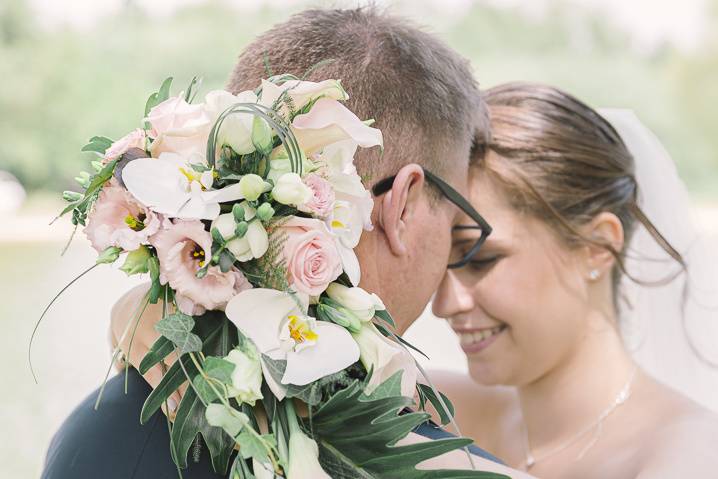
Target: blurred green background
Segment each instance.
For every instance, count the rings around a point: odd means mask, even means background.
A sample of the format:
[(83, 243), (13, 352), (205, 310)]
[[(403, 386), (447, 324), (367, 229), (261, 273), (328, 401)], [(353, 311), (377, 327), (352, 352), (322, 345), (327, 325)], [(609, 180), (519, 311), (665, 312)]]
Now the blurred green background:
[[(4, 435), (0, 452), (0, 477), (37, 477), (50, 436), (68, 413), (102, 379), (110, 356), (105, 338), (110, 304), (132, 284), (119, 272), (108, 268), (80, 281), (50, 312), (37, 340), (34, 357), (41, 383), (35, 385), (26, 367), (27, 342), (34, 322), (51, 296), (93, 260), (93, 253), (81, 237), (61, 259), (62, 242), (70, 233), (66, 220), (48, 228), (47, 223), (61, 206), (60, 191), (74, 188), (73, 177), (92, 157), (79, 151), (89, 137), (97, 134), (117, 138), (139, 124), (147, 96), (169, 75), (174, 75), (176, 89), (186, 85), (194, 74), (204, 76), (203, 91), (222, 86), (241, 48), (258, 33), (307, 5), (322, 6), (322, 2), (202, 1), (193, 2), (108, 0), (1, 0), (0, 15), (0, 170), (12, 173), (29, 194), (20, 208), (7, 208), (0, 226), (0, 292), (0, 317), (6, 327), (0, 338), (0, 371), (5, 381), (0, 418)], [(689, 7), (696, 9), (697, 27), (684, 26), (685, 43), (680, 36), (662, 34), (661, 26), (635, 8), (623, 13), (635, 17), (634, 23), (622, 21), (606, 5), (621, 9), (619, 1), (524, 1), (416, 0), (379, 3), (382, 8), (414, 18), (471, 60), (483, 88), (516, 79), (546, 82), (564, 88), (595, 106), (631, 108), (660, 137), (675, 160), (697, 206), (695, 211), (713, 228), (718, 204), (718, 37), (718, 0), (622, 2), (645, 5), (645, 14), (662, 7), (678, 17)]]

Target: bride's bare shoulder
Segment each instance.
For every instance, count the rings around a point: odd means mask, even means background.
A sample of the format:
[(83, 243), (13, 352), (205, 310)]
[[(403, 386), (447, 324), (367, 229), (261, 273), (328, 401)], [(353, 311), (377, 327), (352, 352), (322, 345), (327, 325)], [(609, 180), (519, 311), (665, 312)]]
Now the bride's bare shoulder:
[(718, 449), (718, 415), (675, 391), (671, 391), (667, 405), (666, 415), (655, 432), (650, 453), (647, 454), (637, 477), (641, 479), (654, 479), (684, 477), (707, 477), (708, 473), (713, 474), (718, 468), (718, 457), (715, 453)]
[(444, 371), (432, 371), (428, 374), (436, 387), (449, 398), (455, 407), (457, 418), (460, 425), (469, 425), (473, 428), (483, 431), (492, 429), (496, 424), (487, 424), (487, 422), (495, 422), (504, 417), (516, 400), (515, 390), (511, 387), (497, 386), (487, 386), (476, 383), (467, 373)]

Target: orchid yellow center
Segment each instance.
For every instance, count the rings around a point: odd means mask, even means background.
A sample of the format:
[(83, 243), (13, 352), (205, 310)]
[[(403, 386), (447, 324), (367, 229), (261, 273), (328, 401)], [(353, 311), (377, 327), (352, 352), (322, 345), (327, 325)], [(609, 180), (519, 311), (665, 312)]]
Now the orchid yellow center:
[(294, 315), (288, 316), (289, 322), (288, 326), (291, 338), (297, 343), (303, 343), (305, 340), (314, 341), (318, 340), (318, 335), (310, 329), (307, 322)]
[(334, 219), (331, 223), (332, 228), (339, 229), (343, 229), (345, 228), (345, 224), (342, 222), (338, 220)]
[(204, 251), (201, 247), (197, 246), (191, 251), (191, 256), (193, 260), (197, 260), (200, 267), (204, 267), (205, 261), (205, 253)]
[(145, 214), (139, 214), (136, 218), (132, 214), (128, 214), (124, 220), (125, 224), (131, 229), (135, 231), (141, 231), (145, 226), (143, 222), (145, 218)]
[[(179, 167), (180, 172), (185, 176), (189, 184), (195, 181), (201, 185), (202, 190), (206, 190), (206, 186), (202, 182), (202, 174), (193, 170), (189, 170), (183, 167)], [(217, 172), (213, 172), (213, 178), (218, 176), (214, 176)]]

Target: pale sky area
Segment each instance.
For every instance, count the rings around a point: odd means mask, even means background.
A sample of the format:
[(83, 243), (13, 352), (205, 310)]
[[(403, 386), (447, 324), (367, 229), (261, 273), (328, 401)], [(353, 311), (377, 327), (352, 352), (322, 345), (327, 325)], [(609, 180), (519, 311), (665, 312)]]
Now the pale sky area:
[[(619, 26), (631, 34), (637, 47), (649, 50), (657, 44), (668, 41), (683, 49), (689, 50), (698, 46), (705, 27), (706, 0), (564, 0), (569, 4), (581, 5), (606, 15)], [(69, 25), (80, 28), (91, 28), (98, 18), (116, 11), (124, 6), (129, 0), (29, 0), (41, 20), (46, 26)], [(131, 0), (152, 15), (165, 15), (184, 5), (201, 3), (205, 0)], [(308, 2), (304, 0), (223, 0), (228, 4), (240, 9), (254, 10), (263, 6), (299, 5), (303, 4), (322, 5), (321, 1)], [(488, 3), (517, 8), (529, 15), (541, 16), (549, 0), (482, 0)], [(444, 12), (451, 11), (459, 15), (473, 4), (475, 0), (423, 0), (430, 5), (434, 4)], [(330, 5), (354, 5), (364, 3), (360, 1), (331, 1)], [(378, 4), (391, 4), (392, 0), (379, 0)]]

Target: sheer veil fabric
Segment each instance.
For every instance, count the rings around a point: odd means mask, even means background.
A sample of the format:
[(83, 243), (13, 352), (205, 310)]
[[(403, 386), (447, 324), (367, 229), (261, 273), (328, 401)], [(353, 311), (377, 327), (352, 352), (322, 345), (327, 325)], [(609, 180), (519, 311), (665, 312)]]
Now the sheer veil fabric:
[[(619, 300), (620, 326), (627, 347), (639, 364), (655, 377), (714, 411), (718, 411), (718, 239), (697, 229), (688, 193), (669, 154), (654, 134), (630, 110), (602, 109), (598, 112), (616, 128), (634, 157), (639, 194), (638, 203), (646, 215), (673, 246), (683, 255), (688, 267), (688, 274), (680, 275), (668, 284), (645, 286), (636, 283), (624, 276), (621, 288), (622, 296)], [(639, 225), (627, 251), (626, 268), (630, 274), (641, 281), (656, 282), (671, 276), (681, 267), (667, 255), (645, 229)]]

